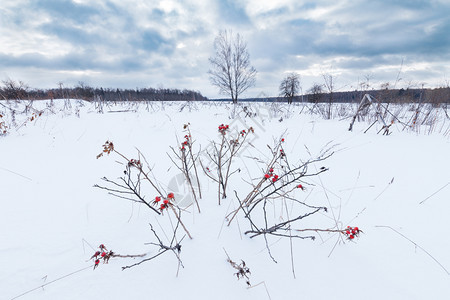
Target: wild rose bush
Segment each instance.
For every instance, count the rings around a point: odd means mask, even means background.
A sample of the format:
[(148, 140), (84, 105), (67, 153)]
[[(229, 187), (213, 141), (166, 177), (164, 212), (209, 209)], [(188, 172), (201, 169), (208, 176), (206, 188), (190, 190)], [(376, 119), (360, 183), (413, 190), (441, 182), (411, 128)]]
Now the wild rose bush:
[[(241, 216), (248, 221), (250, 229), (244, 232), (251, 238), (263, 236), (266, 242), (267, 249), (271, 257), (268, 240), (268, 236), (305, 239), (315, 239), (315, 234), (321, 232), (338, 233), (344, 236), (347, 240), (352, 241), (363, 232), (357, 227), (337, 228), (301, 228), (298, 222), (306, 218), (311, 217), (319, 212), (327, 212), (328, 208), (324, 206), (313, 206), (301, 200), (302, 196), (298, 192), (305, 192), (309, 183), (308, 179), (328, 171), (326, 167), (321, 167), (315, 171), (309, 171), (310, 166), (318, 163), (322, 163), (331, 157), (333, 153), (325, 150), (319, 157), (297, 164), (291, 162), (284, 148), (285, 138), (281, 138), (274, 147), (268, 146), (271, 155), (265, 159), (255, 157), (239, 156), (240, 162), (245, 165), (249, 163), (246, 159), (264, 164), (264, 172), (259, 176), (251, 176), (255, 181), (249, 182), (250, 190), (243, 198), (243, 190), (234, 190), (235, 200), (239, 201), (239, 207), (228, 214), (226, 220), (229, 226), (237, 218)], [(230, 125), (220, 124), (217, 128), (220, 140), (212, 142), (209, 148), (202, 153), (194, 154), (192, 146), (194, 142), (188, 124), (183, 127), (187, 133), (177, 149), (171, 148), (175, 158), (171, 160), (186, 176), (186, 180), (190, 180), (190, 170), (199, 167), (204, 171), (204, 176), (200, 178), (196, 175), (201, 180), (209, 179), (217, 184), (219, 203), (227, 197), (227, 190), (230, 177), (241, 169), (235, 165), (238, 155), (243, 148), (249, 135), (255, 133), (253, 128), (238, 130), (232, 134)], [(164, 192), (156, 182), (156, 178), (150, 178), (150, 171), (144, 171), (144, 166), (141, 159), (130, 159), (117, 150), (111, 141), (107, 141), (103, 146), (103, 150), (96, 158), (101, 158), (105, 154), (116, 154), (126, 161), (124, 173), (119, 182), (103, 178), (109, 186), (95, 186), (107, 190), (111, 194), (119, 198), (134, 196), (134, 201), (143, 204), (162, 217), (167, 214), (173, 214), (177, 221), (177, 226), (164, 229), (168, 231), (173, 230), (173, 241), (184, 238), (177, 237), (178, 224), (182, 227), (186, 235), (193, 239), (183, 220), (181, 213), (185, 210), (177, 206), (174, 192)], [(180, 253), (181, 249), (181, 243), (164, 245), (151, 225), (153, 232), (158, 241), (157, 245), (162, 249), (173, 251), (181, 265)], [(146, 195), (141, 194), (141, 186), (145, 183), (149, 184), (156, 194), (151, 201), (146, 201)], [(276, 215), (275, 211), (284, 206), (291, 207), (291, 211), (282, 215), (282, 221), (278, 218), (269, 218), (268, 215)], [(195, 199), (199, 213), (201, 204)], [(151, 260), (146, 258), (140, 262)], [(209, 157), (208, 166), (205, 162)], [(202, 159), (195, 159), (201, 155)]]

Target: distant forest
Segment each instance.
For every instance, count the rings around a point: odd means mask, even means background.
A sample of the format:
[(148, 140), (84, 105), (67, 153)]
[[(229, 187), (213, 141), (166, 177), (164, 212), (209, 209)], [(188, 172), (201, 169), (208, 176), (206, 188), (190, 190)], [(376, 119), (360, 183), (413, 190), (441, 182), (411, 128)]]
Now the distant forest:
[[(34, 89), (29, 87), (21, 81), (4, 80), (0, 88), (0, 99), (9, 100), (19, 99), (30, 100), (57, 99), (81, 99), (89, 101), (206, 101), (210, 100), (215, 101), (232, 101), (228, 98), (214, 99), (209, 99), (203, 96), (200, 92), (184, 89), (183, 90), (166, 88), (144, 88), (130, 89), (108, 88), (94, 88), (81, 83), (74, 87), (66, 87), (61, 83), (58, 88), (44, 89)], [(443, 87), (432, 89), (398, 89), (358, 90), (352, 91), (327, 93), (320, 90), (318, 92), (295, 96), (292, 102), (329, 103), (352, 103), (361, 101), (362, 97), (367, 93), (374, 97), (380, 102), (393, 103), (430, 103), (435, 104), (446, 103), (450, 103), (450, 87)], [(288, 100), (283, 97), (266, 97), (262, 98), (251, 98), (239, 99), (239, 101), (246, 102), (283, 102)]]
[[(446, 103), (450, 103), (450, 90), (449, 86), (444, 88), (426, 89), (391, 89), (369, 90), (360, 90), (341, 92), (326, 93), (326, 92), (313, 93), (302, 95), (298, 95), (293, 98), (293, 102), (327, 103), (351, 103), (360, 102), (364, 95), (365, 94), (369, 94), (374, 97), (379, 101), (385, 103), (431, 103), (435, 104)], [(241, 99), (238, 101), (251, 102), (283, 102), (288, 100), (284, 97), (267, 97), (263, 98), (251, 98)], [(221, 99), (212, 99), (215, 101), (229, 101), (231, 99), (223, 98)]]
[(2, 82), (3, 84), (0, 88), (0, 99), (8, 100), (19, 99), (39, 100), (50, 99), (80, 99), (88, 101), (203, 101), (208, 100), (206, 97), (202, 96), (200, 92), (183, 89), (183, 90), (167, 88), (144, 88), (130, 89), (108, 88), (99, 87), (95, 88), (89, 86), (81, 83), (74, 87), (64, 87), (61, 83), (58, 88), (44, 89), (32, 89), (22, 82), (18, 81), (7, 80)]

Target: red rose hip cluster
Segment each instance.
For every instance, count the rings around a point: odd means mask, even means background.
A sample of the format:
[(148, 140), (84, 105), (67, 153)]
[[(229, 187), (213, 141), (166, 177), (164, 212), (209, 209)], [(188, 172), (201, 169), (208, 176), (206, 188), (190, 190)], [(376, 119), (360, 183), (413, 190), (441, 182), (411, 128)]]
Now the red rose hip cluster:
[(343, 229), (343, 234), (348, 238), (346, 239), (352, 240), (356, 237), (358, 237), (361, 232), (361, 230), (357, 227), (352, 227), (348, 226), (344, 231)]
[(142, 168), (142, 164), (140, 160), (134, 159), (132, 159), (128, 162), (128, 166), (131, 166), (129, 167), (133, 166), (139, 169), (140, 168)]
[(229, 129), (229, 125), (226, 125), (222, 124), (218, 126), (218, 131), (223, 135), (225, 135), (227, 130)]
[(108, 251), (104, 245), (105, 244), (101, 244), (98, 248), (100, 249), (100, 251), (96, 251), (92, 256), (90, 259), (94, 260), (94, 271), (98, 266), (99, 264), (101, 259), (103, 259), (103, 263), (108, 263), (110, 258), (113, 256), (114, 256), (114, 252), (110, 250), (108, 253)]
[(189, 145), (190, 145), (190, 143), (191, 135), (185, 135), (185, 140), (186, 141), (182, 142), (181, 146), (181, 150), (185, 150), (185, 147)]
[(264, 176), (265, 179), (269, 179), (272, 178), (272, 182), (276, 182), (278, 180), (279, 176), (279, 175), (274, 174), (274, 169), (272, 168), (270, 168), (268, 174), (267, 172)]
[[(169, 202), (175, 198), (174, 193), (169, 193), (166, 198), (162, 199), (162, 197), (158, 196), (156, 196), (154, 202), (153, 200), (153, 205), (159, 205), (159, 209), (162, 211), (167, 208), (172, 204)], [(162, 204), (161, 202), (162, 200)]]

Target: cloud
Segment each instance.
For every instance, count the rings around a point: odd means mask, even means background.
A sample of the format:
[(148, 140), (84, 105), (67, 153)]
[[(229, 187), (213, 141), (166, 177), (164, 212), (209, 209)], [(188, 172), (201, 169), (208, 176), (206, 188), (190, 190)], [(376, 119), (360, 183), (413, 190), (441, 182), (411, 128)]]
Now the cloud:
[(443, 78), (450, 76), (450, 34), (450, 3), (442, 0), (419, 0), (335, 1), (327, 0), (309, 1), (281, 0), (277, 1), (261, 0), (238, 1), (228, 0), (141, 1), (135, 0), (103, 0), (99, 1), (75, 0), (5, 0), (0, 10), (0, 66), (3, 74), (44, 86), (53, 85), (58, 76), (70, 83), (84, 78), (94, 85), (137, 87), (139, 83), (170, 86), (198, 90), (211, 97), (221, 96), (209, 83), (207, 73), (214, 37), (220, 30), (229, 29), (241, 33), (247, 41), (252, 63), (258, 71), (257, 85), (247, 92), (246, 96), (256, 95), (263, 91), (270, 95), (277, 95), (279, 82), (285, 73), (295, 71), (302, 75), (302, 85), (307, 86), (321, 81), (321, 73), (331, 70), (343, 86), (348, 86), (366, 74), (373, 74), (380, 82), (394, 79), (403, 60), (405, 77), (435, 85)]
[(49, 16), (56, 21), (61, 21), (72, 22), (80, 24), (87, 24), (92, 17), (97, 16), (101, 14), (101, 10), (95, 6), (87, 5), (68, 0), (39, 0), (35, 1), (30, 1), (30, 8), (34, 10), (38, 13), (45, 13)]
[[(269, 77), (269, 73), (283, 74), (288, 70), (294, 70), (304, 75), (306, 84), (311, 84), (320, 79), (320, 75), (328, 70), (338, 73), (337, 78), (345, 84), (363, 75), (375, 71), (385, 76), (382, 80), (395, 80), (395, 74), (400, 68), (402, 60), (407, 61), (408, 65), (431, 63), (437, 60), (448, 60), (450, 53), (449, 35), (444, 33), (449, 29), (449, 5), (433, 1), (396, 1), (392, 5), (387, 1), (358, 2), (341, 1), (336, 5), (329, 5), (325, 7), (320, 3), (316, 5), (305, 5), (295, 8), (296, 15), (290, 14), (288, 9), (281, 8), (258, 15), (256, 23), (264, 24), (271, 21), (271, 25), (251, 35), (252, 51), (260, 62), (262, 68), (258, 68), (260, 77)], [(411, 76), (430, 74), (429, 83), (437, 80), (437, 72), (415, 72), (409, 71)], [(450, 71), (448, 67), (437, 69), (442, 78)], [(271, 86), (273, 91), (276, 85), (265, 80), (260, 86)], [(271, 58), (265, 59), (265, 54)], [(269, 20), (264, 20), (268, 16)]]
[(168, 55), (169, 55), (174, 46), (174, 42), (168, 40), (164, 38), (157, 32), (153, 30), (143, 30), (136, 36), (138, 37), (136, 43), (131, 44), (136, 48), (146, 50), (144, 51), (151, 52), (156, 51), (160, 49), (165, 46), (167, 46), (165, 50)]
[(245, 25), (251, 23), (251, 21), (246, 12), (244, 8), (240, 5), (240, 1), (228, 0), (219, 0), (218, 3), (218, 12), (221, 18), (227, 22), (228, 24), (232, 24), (233, 26), (240, 25)]

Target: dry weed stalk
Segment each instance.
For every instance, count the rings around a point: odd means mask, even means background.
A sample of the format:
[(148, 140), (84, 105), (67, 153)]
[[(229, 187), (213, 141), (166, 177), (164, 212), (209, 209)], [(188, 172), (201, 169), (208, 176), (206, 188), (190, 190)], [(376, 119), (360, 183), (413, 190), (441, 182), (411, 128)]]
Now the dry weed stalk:
[(247, 130), (241, 130), (234, 136), (229, 135), (229, 125), (221, 124), (218, 128), (221, 138), (220, 143), (212, 142), (212, 153), (206, 149), (206, 155), (209, 157), (210, 161), (216, 170), (216, 175), (213, 174), (212, 170), (200, 161), (200, 163), (205, 174), (212, 180), (218, 184), (218, 203), (221, 204), (221, 199), (225, 199), (227, 196), (227, 188), (230, 177), (235, 173), (241, 171), (237, 169), (232, 172), (231, 168), (233, 160), (238, 154), (250, 133), (254, 133), (254, 129), (251, 127)]

